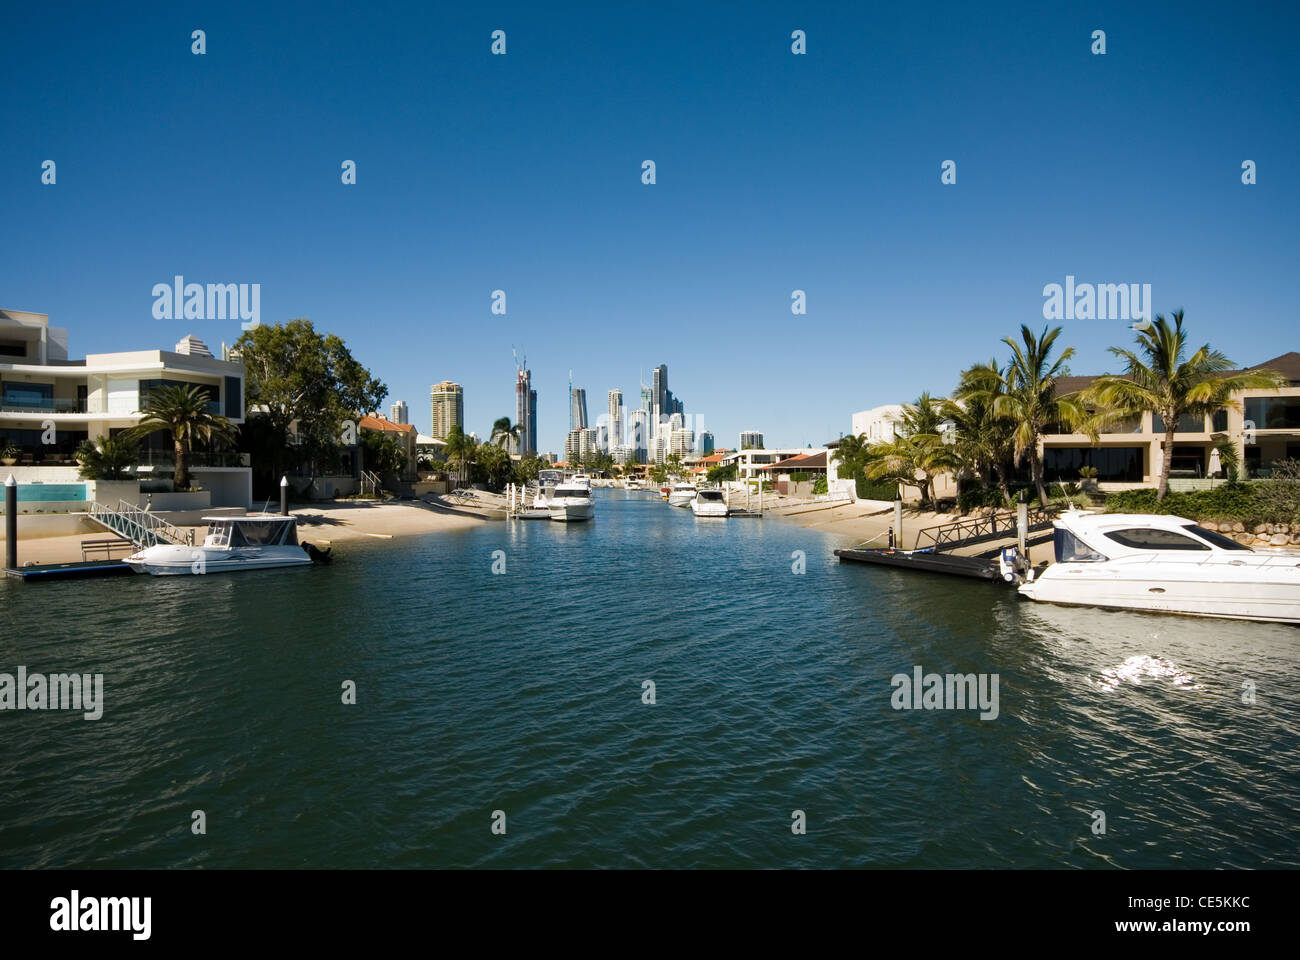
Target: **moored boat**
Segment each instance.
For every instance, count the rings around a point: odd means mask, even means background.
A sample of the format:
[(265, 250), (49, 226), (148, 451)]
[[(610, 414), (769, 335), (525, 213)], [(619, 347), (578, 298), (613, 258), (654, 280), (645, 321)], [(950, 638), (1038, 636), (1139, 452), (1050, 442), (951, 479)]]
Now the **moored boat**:
[(1075, 510), (1061, 515), (1054, 523), (1055, 562), (1019, 586), (1022, 597), (1052, 603), (1300, 624), (1300, 552), (1257, 551), (1181, 517), (1158, 515), (1097, 514)]
[(698, 490), (693, 483), (677, 483), (672, 486), (667, 498), (670, 505), (680, 507), (688, 507), (695, 498)]
[(722, 491), (717, 489), (703, 489), (698, 491), (690, 505), (695, 517), (719, 517), (724, 518), (728, 516), (728, 504)]
[(328, 552), (322, 553), (309, 544), (298, 542), (296, 517), (276, 515), (255, 515), (239, 517), (203, 517), (209, 529), (202, 545), (176, 544), (160, 544), (143, 549), (124, 559), (135, 572), (156, 575), (182, 575), (307, 566), (317, 562), (328, 562)]
[(589, 520), (594, 516), (594, 502), (592, 498), (590, 485), (586, 478), (579, 476), (557, 484), (548, 500), (551, 520), (566, 522)]

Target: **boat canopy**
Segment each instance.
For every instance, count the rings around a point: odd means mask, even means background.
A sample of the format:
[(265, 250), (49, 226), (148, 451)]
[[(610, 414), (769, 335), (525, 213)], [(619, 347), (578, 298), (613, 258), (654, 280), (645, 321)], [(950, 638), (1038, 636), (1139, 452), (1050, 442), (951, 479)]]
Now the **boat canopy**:
[(295, 518), (280, 516), (259, 516), (255, 517), (203, 517), (208, 526), (208, 539), (211, 544), (231, 547), (258, 546), (298, 546)]

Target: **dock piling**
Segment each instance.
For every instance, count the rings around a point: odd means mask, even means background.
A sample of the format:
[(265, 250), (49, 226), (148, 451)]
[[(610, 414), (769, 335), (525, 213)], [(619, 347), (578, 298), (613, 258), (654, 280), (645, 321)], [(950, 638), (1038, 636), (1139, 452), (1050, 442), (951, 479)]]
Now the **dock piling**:
[(6, 531), (5, 550), (5, 568), (10, 569), (17, 569), (17, 483), (11, 472), (5, 482), (5, 527)]
[(287, 495), (288, 487), (287, 476), (283, 476), (280, 485), (280, 512), (282, 516), (289, 516)]

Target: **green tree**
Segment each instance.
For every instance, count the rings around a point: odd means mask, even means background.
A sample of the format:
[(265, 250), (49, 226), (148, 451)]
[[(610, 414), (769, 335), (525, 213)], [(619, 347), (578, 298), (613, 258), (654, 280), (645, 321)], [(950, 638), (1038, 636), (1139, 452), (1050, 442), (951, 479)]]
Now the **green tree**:
[(1074, 430), (1087, 420), (1087, 410), (1075, 395), (1057, 396), (1056, 382), (1069, 372), (1066, 363), (1074, 354), (1074, 347), (1066, 347), (1055, 360), (1051, 359), (1053, 347), (1061, 332), (1061, 328), (1044, 329), (1037, 337), (1027, 325), (1021, 325), (1021, 343), (1008, 336), (1001, 341), (1012, 349), (1011, 361), (1001, 372), (996, 389), (974, 390), (967, 396), (989, 402), (994, 415), (1008, 422), (1012, 428), (1013, 454), (1017, 463), (1028, 459), (1041, 506), (1046, 507), (1048, 499), (1038, 445), (1045, 430), (1058, 425)]
[(478, 445), (471, 436), (465, 433), (461, 427), (452, 425), (445, 440), (444, 454), (449, 464), (454, 465), (459, 483), (462, 487), (468, 476), (471, 464), (475, 461), (478, 451)]
[[(255, 466), (267, 470), (274, 481), (287, 467), (301, 463), (334, 463), (338, 460), (343, 421), (359, 419), (360, 412), (380, 409), (388, 388), (355, 359), (340, 336), (317, 333), (309, 319), (294, 319), (278, 325), (262, 324), (242, 334), (235, 346), (245, 367), (248, 426), (261, 421), (250, 431), (259, 461)], [(290, 449), (290, 430), (296, 422), (296, 450)]]
[(122, 433), (116, 436), (104, 437), (97, 442), (86, 439), (78, 445), (75, 455), (80, 464), (79, 475), (84, 479), (107, 480), (118, 480), (127, 479), (126, 471), (139, 462), (138, 444)]
[(521, 428), (517, 425), (511, 423), (509, 417), (502, 417), (494, 421), (489, 437), (489, 441), (503, 448), (508, 448), (510, 444), (520, 442)]
[(208, 411), (209, 397), (207, 392), (199, 386), (178, 385), (161, 387), (150, 392), (143, 418), (136, 425), (123, 433), (126, 443), (138, 442), (149, 434), (159, 430), (166, 430), (172, 439), (174, 455), (174, 490), (187, 491), (190, 486), (189, 466), (193, 445), (197, 441), (207, 444), (233, 444), (239, 435), (235, 426), (225, 417)]
[(1089, 425), (1093, 435), (1107, 423), (1151, 412), (1163, 420), (1162, 462), (1157, 492), (1157, 503), (1166, 497), (1177, 422), (1184, 415), (1205, 417), (1228, 406), (1239, 408), (1230, 395), (1245, 389), (1274, 389), (1289, 384), (1285, 377), (1273, 370), (1253, 370), (1231, 373), (1233, 363), (1206, 343), (1185, 359), (1188, 341), (1183, 326), (1184, 312), (1179, 309), (1168, 319), (1158, 314), (1149, 329), (1137, 333), (1137, 351), (1114, 347), (1109, 350), (1126, 362), (1125, 374), (1100, 376), (1084, 393), (1084, 399), (1100, 408)]
[(363, 430), (361, 440), (364, 451), (364, 461), (366, 468), (385, 478), (400, 474), (406, 465), (406, 452), (403, 446), (394, 436), (376, 430)]
[(987, 363), (975, 364), (962, 373), (959, 385), (952, 399), (944, 402), (942, 408), (944, 418), (952, 423), (954, 428), (954, 451), (962, 469), (976, 476), (986, 490), (996, 485), (1006, 503), (1011, 501), (1010, 476), (1014, 452), (1013, 432), (1007, 420), (996, 416), (995, 409), (998, 397), (1005, 393), (1004, 373), (994, 359)]
[(510, 480), (513, 469), (513, 462), (507, 450), (497, 444), (487, 443), (478, 446), (474, 465), (476, 475), (493, 489), (500, 489)]

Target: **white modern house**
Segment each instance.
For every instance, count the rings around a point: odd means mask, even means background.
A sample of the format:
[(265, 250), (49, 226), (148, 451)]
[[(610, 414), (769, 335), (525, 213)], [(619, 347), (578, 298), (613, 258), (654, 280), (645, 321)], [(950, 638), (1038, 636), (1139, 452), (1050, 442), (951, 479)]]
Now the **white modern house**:
[(895, 438), (897, 424), (902, 420), (903, 404), (888, 404), (852, 414), (852, 435), (857, 436), (866, 435), (869, 443), (879, 443), (890, 442)]
[[(197, 337), (185, 337), (173, 351), (149, 350), (87, 355), (84, 360), (69, 360), (67, 329), (49, 326), (48, 315), (0, 309), (0, 448), (7, 448), (5, 474), (13, 473), (20, 487), (45, 484), (66, 484), (72, 494), (82, 482), (73, 453), (82, 440), (109, 437), (140, 422), (151, 391), (169, 385), (197, 385), (207, 393), (210, 412), (222, 414), (236, 424), (244, 423), (244, 367), (238, 360), (217, 359)], [(190, 461), (194, 482), (208, 493), (209, 506), (251, 506), (251, 471), (244, 455), (195, 450)], [(174, 458), (170, 437), (159, 431), (142, 442), (140, 464), (133, 472), (139, 480), (170, 478)]]

